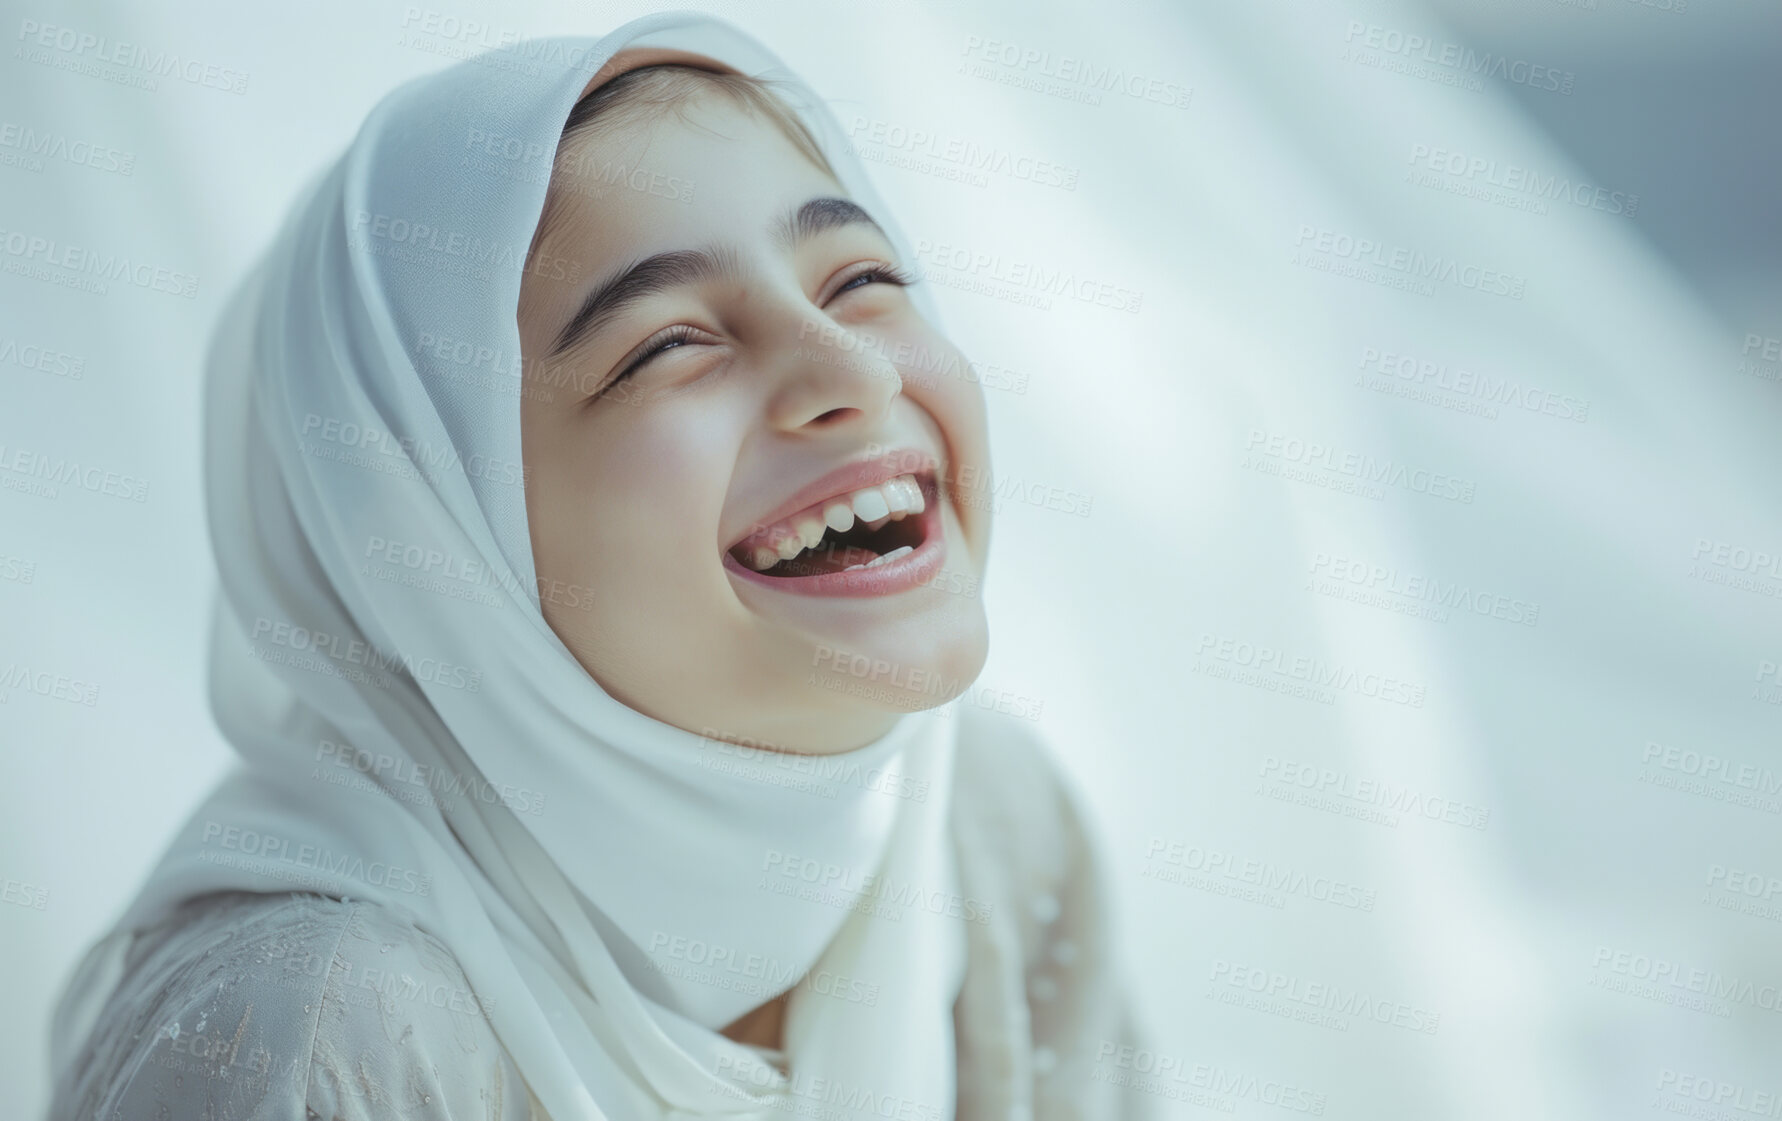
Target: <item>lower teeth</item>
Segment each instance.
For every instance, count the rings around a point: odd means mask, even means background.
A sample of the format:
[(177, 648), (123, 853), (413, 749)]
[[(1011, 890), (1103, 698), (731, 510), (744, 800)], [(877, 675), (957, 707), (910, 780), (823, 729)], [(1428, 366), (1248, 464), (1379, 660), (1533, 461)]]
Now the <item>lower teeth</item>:
[(842, 571), (851, 571), (878, 566), (901, 557), (914, 551), (912, 546), (903, 546), (867, 562), (850, 566)]

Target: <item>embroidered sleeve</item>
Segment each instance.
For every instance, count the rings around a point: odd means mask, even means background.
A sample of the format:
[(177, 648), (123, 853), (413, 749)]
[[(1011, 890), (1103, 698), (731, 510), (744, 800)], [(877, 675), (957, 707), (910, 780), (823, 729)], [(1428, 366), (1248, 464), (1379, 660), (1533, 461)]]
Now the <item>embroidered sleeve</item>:
[(346, 903), (313, 895), (269, 896), (242, 893), (196, 900), (172, 922), (141, 937), (68, 1082), (57, 1088), (50, 1121), (359, 1121), (363, 1119), (529, 1121), (531, 1100), (449, 952), (409, 924), (370, 904)]

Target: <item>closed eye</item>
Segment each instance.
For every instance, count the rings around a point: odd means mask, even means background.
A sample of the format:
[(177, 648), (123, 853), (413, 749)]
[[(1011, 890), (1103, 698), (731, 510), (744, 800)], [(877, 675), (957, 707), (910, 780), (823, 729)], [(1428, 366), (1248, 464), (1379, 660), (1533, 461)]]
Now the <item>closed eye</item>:
[[(685, 324), (675, 324), (663, 330), (645, 342), (636, 357), (630, 362), (595, 395), (596, 399), (604, 395), (664, 352), (692, 342), (695, 329)], [(918, 278), (902, 267), (878, 262), (849, 278), (832, 296), (832, 300), (844, 293), (877, 284), (886, 284), (898, 287), (907, 287), (915, 283)]]
[(883, 283), (901, 287), (907, 287), (915, 283), (917, 278), (905, 269), (889, 264), (875, 264), (852, 277), (837, 290), (836, 295), (873, 283)]
[(691, 341), (693, 328), (684, 324), (676, 324), (664, 330), (645, 344), (643, 350), (614, 380), (615, 382), (628, 376), (663, 352)]
[(598, 391), (584, 401), (583, 407), (603, 398), (648, 363), (664, 352), (687, 344), (693, 341), (694, 328), (684, 324), (676, 324), (662, 330), (643, 343), (639, 352), (618, 374), (613, 377)]

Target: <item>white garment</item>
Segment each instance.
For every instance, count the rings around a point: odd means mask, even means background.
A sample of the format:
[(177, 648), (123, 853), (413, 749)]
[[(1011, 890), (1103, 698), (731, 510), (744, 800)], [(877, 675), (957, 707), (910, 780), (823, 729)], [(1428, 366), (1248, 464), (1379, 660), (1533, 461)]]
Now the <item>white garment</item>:
[[(208, 1119), (220, 1121), (540, 1121), (545, 1117), (484, 1017), (481, 999), (448, 949), (399, 913), (364, 901), (346, 903), (311, 894), (218, 894), (194, 900), (132, 942), (127, 972), (56, 1089), (48, 1121)], [(959, 1082), (955, 1121), (1150, 1121), (1168, 1100), (1192, 1100), (1194, 1066), (1154, 1077), (1156, 1052), (1137, 1031), (1112, 942), (1105, 878), (1066, 781), (1022, 721), (982, 711), (961, 711), (951, 824), (964, 888), (984, 921), (968, 923), (970, 955), (964, 988), (954, 1007)], [(847, 1089), (800, 1077), (794, 1087), (792, 1116), (820, 1117)], [(848, 996), (874, 1004), (885, 994), (871, 987)], [(901, 1121), (934, 1121), (911, 1110)]]
[[(228, 304), (211, 352), (206, 406), (208, 511), (223, 589), (213, 629), (211, 698), (219, 724), (245, 761), (187, 822), (112, 936), (97, 948), (58, 1017), (52, 1061), (66, 1065), (112, 986), (133, 931), (160, 921), (182, 900), (216, 890), (315, 891), (399, 911), (455, 954), (530, 1090), (554, 1121), (681, 1116), (759, 1117), (784, 1104), (785, 1075), (717, 1030), (766, 998), (699, 979), (685, 969), (689, 945), (744, 960), (771, 959), (784, 988), (813, 970), (885, 980), (885, 999), (871, 1007), (792, 988), (784, 1029), (786, 1056), (799, 1075), (857, 1087), (852, 1113), (873, 1118), (889, 1096), (945, 1121), (954, 1107), (952, 1007), (963, 977), (966, 933), (956, 909), (906, 908), (898, 923), (871, 917), (880, 898), (956, 898), (959, 888), (946, 830), (956, 721), (928, 714), (906, 716), (882, 741), (831, 759), (908, 776), (931, 796), (899, 799), (872, 782), (843, 782), (829, 799), (774, 780), (777, 767), (642, 715), (605, 695), (548, 627), (539, 609), (520, 476), (519, 397), (468, 383), (456, 354), (420, 344), (440, 335), (499, 358), (518, 377), (518, 288), (563, 122), (591, 75), (623, 47), (684, 49), (743, 73), (797, 83), (775, 56), (730, 24), (698, 14), (668, 13), (637, 19), (604, 38), (543, 40), (408, 82), (379, 103), (346, 153), (307, 190), (269, 253)], [(851, 196), (869, 209), (906, 259), (909, 248), (821, 100), (799, 84), (800, 111)], [(365, 562), (376, 541), (481, 574), (482, 599), (457, 599), (382, 578)], [(516, 158), (472, 164), (468, 138), (493, 136)], [(936, 308), (918, 287), (910, 295), (937, 325)]]

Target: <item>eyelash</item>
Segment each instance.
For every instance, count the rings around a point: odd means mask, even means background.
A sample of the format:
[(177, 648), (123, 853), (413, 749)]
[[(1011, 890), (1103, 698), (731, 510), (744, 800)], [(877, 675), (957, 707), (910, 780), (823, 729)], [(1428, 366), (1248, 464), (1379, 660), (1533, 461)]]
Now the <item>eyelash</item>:
[(875, 277), (878, 281), (900, 287), (907, 287), (915, 283), (917, 278), (910, 272), (898, 266), (887, 264), (879, 264), (868, 268), (857, 274), (837, 291), (836, 295), (851, 289), (855, 282), (865, 277)]
[[(695, 329), (683, 324), (677, 324), (662, 331), (646, 345), (646, 349), (630, 363), (601, 390), (599, 395), (603, 395), (628, 378), (644, 365), (665, 351), (685, 344), (691, 340)], [(896, 265), (878, 264), (863, 270), (852, 277), (835, 292), (836, 297), (853, 289), (857, 282), (869, 276), (876, 282), (907, 288), (918, 280), (912, 273)]]
[(684, 324), (677, 324), (661, 332), (648, 344), (644, 352), (624, 368), (613, 380), (611, 384), (615, 385), (627, 378), (640, 367), (664, 351), (689, 342), (694, 329)]

